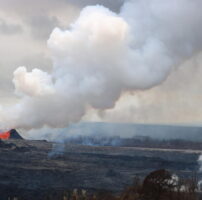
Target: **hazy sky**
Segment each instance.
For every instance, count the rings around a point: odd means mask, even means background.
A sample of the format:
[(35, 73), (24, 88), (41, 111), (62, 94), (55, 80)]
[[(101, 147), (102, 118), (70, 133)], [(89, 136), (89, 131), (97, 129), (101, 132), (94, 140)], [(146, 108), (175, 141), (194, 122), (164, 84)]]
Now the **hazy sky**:
[[(0, 91), (0, 103), (3, 105), (11, 104), (16, 101), (16, 97), (12, 80), (13, 78), (13, 71), (20, 66), (27, 66), (29, 70), (36, 67), (44, 70), (48, 72), (52, 67), (51, 55), (47, 47), (47, 41), (52, 31), (55, 27), (59, 27), (65, 30), (77, 18), (82, 8), (88, 5), (100, 4), (105, 6), (118, 13), (124, 0), (34, 0), (0, 0)], [(201, 65), (202, 61), (202, 57), (199, 53), (174, 70), (164, 83), (149, 90), (133, 92), (123, 95), (113, 108), (102, 112), (91, 109), (83, 118), (84, 121), (135, 122), (146, 123), (202, 123), (202, 69)]]

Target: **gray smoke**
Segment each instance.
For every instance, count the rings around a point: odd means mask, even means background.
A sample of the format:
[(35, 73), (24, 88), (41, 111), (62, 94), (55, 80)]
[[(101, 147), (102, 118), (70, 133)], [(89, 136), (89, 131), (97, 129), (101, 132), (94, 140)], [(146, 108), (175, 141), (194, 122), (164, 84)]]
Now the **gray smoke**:
[(70, 25), (69, 29), (63, 30), (56, 27), (52, 32), (47, 43), (52, 54), (53, 66), (52, 72), (48, 73), (38, 69), (34, 69), (29, 73), (26, 67), (21, 66), (15, 70), (13, 81), (16, 93), (19, 97), (19, 102), (12, 107), (0, 109), (1, 112), (0, 119), (6, 126), (10, 126), (18, 128), (39, 128), (44, 126), (57, 127), (65, 127), (69, 124), (79, 121), (86, 112), (89, 107), (102, 110), (114, 107), (115, 104), (122, 94), (128, 91), (143, 90), (156, 86), (166, 79), (172, 69), (202, 50), (202, 41), (201, 37), (202, 33), (202, 15), (201, 11), (202, 1), (198, 0), (191, 1), (189, 0), (172, 0), (168, 1), (156, 0), (132, 0), (126, 2), (122, 7), (120, 13), (117, 14), (100, 5), (86, 7), (82, 10), (78, 19)]

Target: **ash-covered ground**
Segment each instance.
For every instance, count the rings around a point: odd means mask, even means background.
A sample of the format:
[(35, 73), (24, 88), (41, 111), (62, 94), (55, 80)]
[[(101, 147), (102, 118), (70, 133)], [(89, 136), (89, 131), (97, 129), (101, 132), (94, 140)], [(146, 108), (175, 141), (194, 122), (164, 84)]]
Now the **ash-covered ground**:
[[(82, 188), (89, 191), (108, 190), (115, 192), (119, 192), (132, 183), (135, 176), (143, 177), (154, 170), (164, 168), (181, 176), (190, 176), (199, 169), (197, 160), (202, 151), (200, 150), (188, 150), (160, 149), (136, 147), (100, 147), (66, 144), (59, 144), (42, 141), (18, 140), (9, 140), (0, 142), (0, 194), (1, 200), (8, 199), (9, 196), (13, 197), (17, 195), (21, 199), (41, 199), (48, 194), (58, 195), (64, 192), (77, 188)], [(197, 175), (200, 177), (200, 173)]]

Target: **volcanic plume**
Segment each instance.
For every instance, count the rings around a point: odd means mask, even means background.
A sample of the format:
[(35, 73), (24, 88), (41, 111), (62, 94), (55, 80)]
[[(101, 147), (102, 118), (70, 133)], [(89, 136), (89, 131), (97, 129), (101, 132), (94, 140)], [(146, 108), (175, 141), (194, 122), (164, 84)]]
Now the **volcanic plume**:
[(100, 5), (85, 7), (81, 12), (79, 17), (65, 30), (59, 28), (55, 28), (48, 39), (47, 44), (52, 54), (53, 65), (52, 72), (48, 73), (39, 69), (33, 69), (30, 73), (25, 66), (21, 66), (14, 71), (14, 76), (13, 80), (16, 94), (19, 95), (19, 102), (12, 107), (1, 109), (1, 122), (8, 126), (19, 128), (38, 128), (45, 125), (53, 127), (64, 127), (71, 123), (79, 121), (86, 112), (89, 107), (101, 110), (112, 108), (123, 93), (129, 91), (149, 89), (165, 80), (174, 67), (201, 51), (202, 47), (202, 14), (201, 10), (202, 4), (202, 0), (177, 0), (164, 1), (160, 0), (131, 0), (125, 2), (119, 14), (115, 13)]

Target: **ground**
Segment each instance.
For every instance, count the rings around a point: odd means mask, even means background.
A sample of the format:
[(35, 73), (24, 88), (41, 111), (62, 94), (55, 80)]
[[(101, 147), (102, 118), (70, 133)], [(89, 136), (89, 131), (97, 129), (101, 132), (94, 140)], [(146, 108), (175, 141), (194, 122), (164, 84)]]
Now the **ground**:
[(202, 151), (198, 150), (187, 150), (140, 148), (130, 147), (96, 147), (90, 146), (57, 144), (44, 141), (14, 140), (0, 141), (0, 192), (1, 200), (8, 199), (8, 196), (18, 196), (22, 199), (35, 199), (40, 200), (48, 193), (52, 193), (58, 195), (65, 191), (71, 190), (77, 188), (82, 188), (89, 191), (108, 190), (115, 192), (119, 192), (132, 183), (135, 176), (143, 177), (154, 170), (165, 168), (181, 176), (191, 176), (192, 173), (198, 171), (199, 166), (197, 160)]

